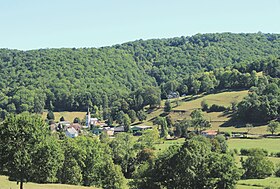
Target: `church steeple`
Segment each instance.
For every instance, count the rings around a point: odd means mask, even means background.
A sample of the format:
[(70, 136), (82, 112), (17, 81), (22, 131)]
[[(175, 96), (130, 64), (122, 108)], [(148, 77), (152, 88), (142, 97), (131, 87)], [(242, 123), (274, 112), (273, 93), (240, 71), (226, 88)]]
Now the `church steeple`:
[(89, 109), (89, 106), (88, 108), (86, 118), (86, 127), (89, 128), (90, 128), (90, 123), (91, 117)]

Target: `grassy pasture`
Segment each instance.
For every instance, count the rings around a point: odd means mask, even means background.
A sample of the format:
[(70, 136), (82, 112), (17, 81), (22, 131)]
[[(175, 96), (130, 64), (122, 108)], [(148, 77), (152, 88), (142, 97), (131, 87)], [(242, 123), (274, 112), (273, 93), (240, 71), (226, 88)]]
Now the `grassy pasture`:
[(162, 152), (164, 151), (170, 147), (170, 146), (175, 145), (181, 145), (183, 144), (185, 140), (184, 138), (179, 138), (181, 139), (173, 140), (166, 140), (162, 143), (158, 144), (155, 146), (157, 154), (158, 153)]
[[(201, 103), (204, 99), (210, 106), (213, 104), (221, 105), (226, 106), (230, 106), (231, 102), (235, 102), (234, 101), (238, 102), (242, 100), (248, 93), (247, 89), (242, 91), (235, 91), (223, 92), (215, 94), (205, 95), (206, 96), (200, 95), (194, 96), (192, 97), (188, 96), (185, 98), (184, 98), (182, 103), (178, 106), (173, 109), (176, 110), (191, 110), (202, 107), (201, 106)], [(190, 100), (193, 99), (195, 100)]]
[(264, 139), (232, 139), (228, 140), (229, 149), (236, 149), (240, 151), (241, 148), (247, 149), (252, 148), (261, 148), (265, 149), (269, 152), (280, 152), (280, 139), (270, 139), (266, 138)]
[(236, 189), (263, 189), (264, 187), (251, 186), (238, 184), (236, 185)]
[[(94, 187), (73, 186), (75, 185), (56, 184), (39, 184), (28, 182), (29, 183), (24, 183), (24, 188), (27, 189), (98, 189)], [(0, 176), (0, 189), (18, 189), (19, 187), (16, 182), (10, 181), (9, 182), (8, 177), (4, 176)]]
[[(200, 95), (192, 96), (181, 97), (177, 99), (171, 99), (174, 111), (170, 112), (169, 114), (174, 121), (181, 120), (185, 118), (190, 119), (190, 114), (194, 109), (201, 108), (201, 103), (204, 99), (210, 106), (213, 104), (222, 105), (228, 108), (231, 104), (231, 102), (240, 102), (248, 93), (247, 89), (242, 91), (232, 91), (222, 92), (214, 94), (205, 95), (201, 94)], [(245, 123), (236, 125), (236, 123), (232, 123), (227, 125), (228, 126), (223, 126), (223, 124), (227, 123), (230, 119), (232, 115), (222, 112), (203, 112), (204, 117), (211, 122), (213, 130), (217, 130), (231, 132), (245, 132), (248, 130), (244, 127)], [(165, 100), (161, 101), (161, 107), (157, 109), (150, 111), (147, 116), (147, 120), (140, 124), (149, 125), (153, 125), (152, 120), (163, 113), (165, 113), (163, 109)], [(266, 125), (255, 126), (250, 130), (250, 134), (265, 134), (269, 133), (265, 130), (267, 129)], [(179, 99), (179, 106), (175, 106), (175, 101)], [(185, 112), (179, 112), (183, 110)]]
[(262, 179), (252, 179), (242, 180), (238, 181), (237, 189), (248, 189), (246, 188), (255, 189), (262, 189), (266, 187), (277, 188), (280, 186), (280, 178), (272, 177), (268, 177), (270, 178)]
[[(87, 112), (70, 112), (64, 111), (66, 112), (54, 112), (55, 120), (55, 121), (59, 121), (59, 120), (62, 116), (66, 119), (65, 120), (72, 122), (73, 122), (73, 121), (75, 117), (79, 117), (81, 120), (85, 117), (86, 113)], [(42, 117), (44, 119), (46, 119), (47, 115), (48, 112), (43, 112)]]

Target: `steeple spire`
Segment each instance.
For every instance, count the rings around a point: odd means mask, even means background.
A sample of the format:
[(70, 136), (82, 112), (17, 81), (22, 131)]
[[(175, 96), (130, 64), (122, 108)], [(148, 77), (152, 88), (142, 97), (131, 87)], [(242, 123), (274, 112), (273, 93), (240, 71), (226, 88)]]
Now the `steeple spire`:
[(86, 127), (89, 128), (90, 128), (90, 124), (91, 118), (89, 107), (88, 108), (86, 118)]

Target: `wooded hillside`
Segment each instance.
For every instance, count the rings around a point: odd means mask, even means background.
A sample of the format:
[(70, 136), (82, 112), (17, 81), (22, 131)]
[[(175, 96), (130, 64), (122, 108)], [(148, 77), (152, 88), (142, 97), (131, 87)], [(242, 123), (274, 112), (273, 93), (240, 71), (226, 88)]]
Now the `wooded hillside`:
[[(50, 109), (58, 111), (66, 110), (71, 111), (75, 110), (84, 111), (88, 105), (102, 106), (105, 98), (110, 104), (120, 98), (124, 98), (138, 89), (147, 86), (153, 86), (161, 88), (161, 95), (163, 99), (172, 91), (178, 91), (181, 95), (209, 91), (218, 88), (244, 88), (254, 86), (248, 82), (244, 84), (231, 78), (225, 79), (223, 73), (227, 71), (232, 71), (236, 77), (242, 80), (251, 78), (251, 83), (256, 75), (251, 72), (268, 70), (274, 76), (279, 77), (277, 70), (270, 70), (266, 68), (267, 60), (272, 60), (280, 55), (280, 34), (241, 34), (224, 33), (220, 34), (198, 34), (191, 37), (182, 37), (167, 39), (140, 40), (110, 47), (70, 49), (45, 49), (25, 51), (0, 49), (0, 109), (2, 118), (8, 112), (14, 112), (18, 113), (23, 111), (40, 112), (44, 109)], [(222, 83), (229, 80), (235, 81), (231, 83)]]

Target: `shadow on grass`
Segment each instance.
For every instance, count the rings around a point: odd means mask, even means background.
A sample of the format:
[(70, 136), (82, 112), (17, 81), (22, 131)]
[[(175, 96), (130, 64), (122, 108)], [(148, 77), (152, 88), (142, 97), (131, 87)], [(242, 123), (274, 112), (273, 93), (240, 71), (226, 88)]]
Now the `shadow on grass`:
[[(246, 128), (246, 124), (248, 124), (248, 122), (242, 121), (239, 119), (233, 116), (235, 115), (232, 114), (230, 119), (221, 125), (219, 126), (222, 127), (227, 127), (242, 128)], [(262, 126), (267, 123), (265, 122), (251, 122), (249, 123), (253, 125), (253, 127), (257, 127)]]
[(208, 94), (206, 94), (202, 93), (204, 94), (194, 95), (190, 97), (186, 97), (181, 100), (185, 102), (186, 102), (194, 100), (201, 98), (202, 98), (206, 95)]

